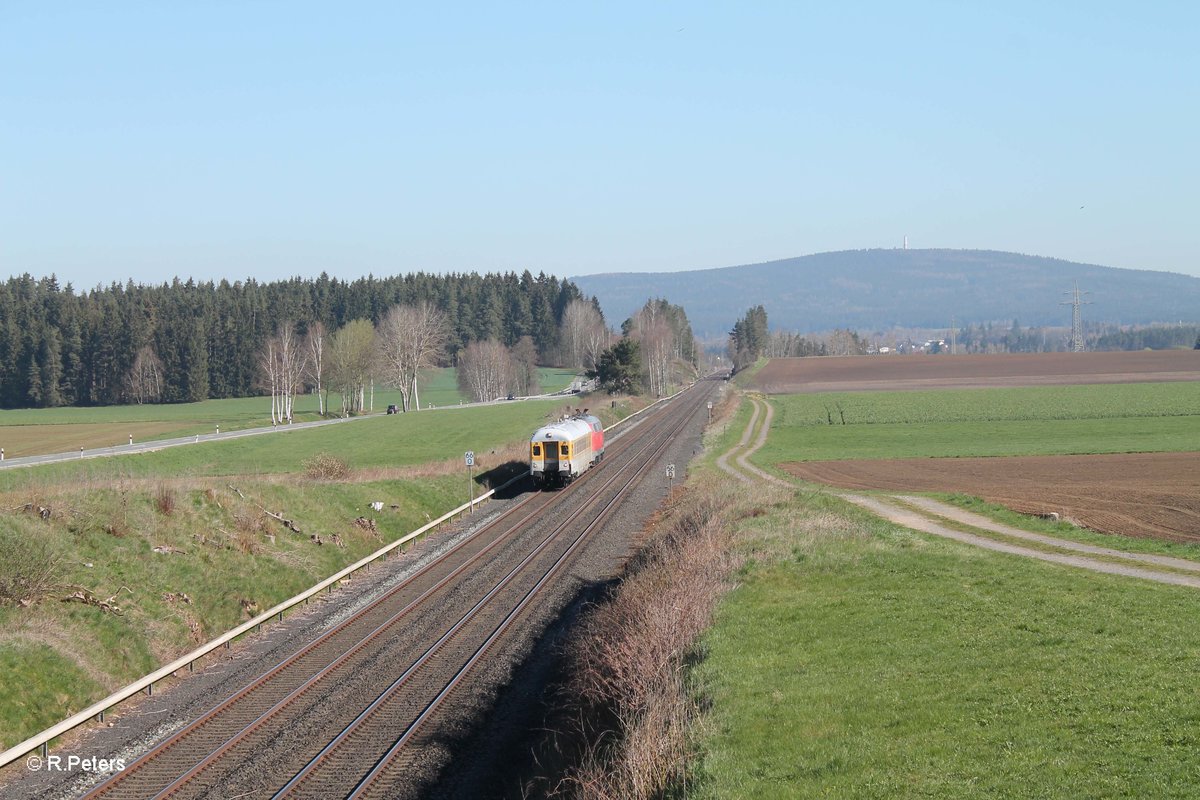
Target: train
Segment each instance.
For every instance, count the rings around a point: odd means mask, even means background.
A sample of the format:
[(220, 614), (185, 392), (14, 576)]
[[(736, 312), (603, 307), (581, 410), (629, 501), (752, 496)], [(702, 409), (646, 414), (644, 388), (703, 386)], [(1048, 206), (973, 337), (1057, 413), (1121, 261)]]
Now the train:
[(605, 445), (603, 425), (598, 418), (584, 410), (537, 429), (530, 438), (530, 475), (536, 488), (542, 489), (565, 486), (583, 474), (602, 459)]

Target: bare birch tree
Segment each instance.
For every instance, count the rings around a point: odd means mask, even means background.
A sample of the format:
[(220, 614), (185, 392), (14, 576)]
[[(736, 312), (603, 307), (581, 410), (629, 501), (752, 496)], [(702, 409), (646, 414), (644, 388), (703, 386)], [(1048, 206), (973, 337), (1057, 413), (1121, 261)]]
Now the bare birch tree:
[(261, 384), (269, 391), (271, 402), (270, 412), (272, 425), (276, 425), (280, 416), (279, 401), (279, 385), (281, 381), (279, 373), (279, 365), (277, 353), (278, 342), (274, 337), (270, 337), (264, 345), (259, 357), (259, 367)]
[(538, 350), (531, 337), (527, 335), (521, 337), (512, 349), (513, 377), (511, 389), (517, 395), (526, 396), (538, 393), (540, 389), (540, 380), (537, 368), (538, 356)]
[(326, 332), (323, 324), (319, 321), (314, 321), (309, 325), (304, 347), (307, 357), (307, 372), (309, 379), (313, 382), (318, 398), (320, 416), (324, 416), (327, 411), (327, 394), (324, 390), (323, 381), (323, 375), (325, 364), (325, 356)]
[(277, 337), (280, 343), (279, 350), (283, 418), (281, 422), (292, 423), (294, 416), (294, 401), (296, 392), (301, 388), (303, 376), (306, 371), (306, 353), (296, 332), (295, 324), (289, 321), (280, 325)]
[(380, 321), (378, 347), (384, 369), (383, 384), (400, 389), (404, 412), (420, 408), (418, 382), (422, 372), (435, 366), (444, 354), (449, 335), (449, 328), (445, 315), (429, 302), (413, 306), (396, 306), (390, 309)]
[(632, 319), (631, 336), (639, 341), (643, 365), (643, 377), (650, 393), (656, 396), (663, 396), (669, 383), (671, 362), (676, 349), (673, 330), (658, 304), (652, 301), (646, 304)]
[(664, 395), (669, 381), (669, 369), (674, 350), (673, 336), (670, 327), (661, 319), (655, 319), (650, 322), (637, 326), (637, 337), (640, 341), (648, 388), (653, 395), (660, 397)]
[(513, 368), (512, 357), (507, 347), (493, 338), (482, 342), (473, 342), (460, 352), (458, 362), (458, 386), (477, 401), (487, 401), (503, 397), (508, 391), (513, 379)]
[(370, 321), (360, 319), (349, 322), (330, 337), (327, 356), (331, 383), (337, 387), (342, 399), (342, 416), (362, 412), (365, 407), (365, 390), (372, 376), (373, 357), (375, 345), (375, 330)]
[(289, 423), (293, 420), (295, 394), (300, 386), (306, 363), (305, 353), (295, 329), (295, 324), (289, 321), (280, 325), (275, 336), (268, 339), (260, 357), (260, 369), (263, 381), (271, 396), (271, 413), (272, 425)]
[(127, 380), (130, 397), (138, 404), (150, 402), (156, 402), (161, 398), (163, 387), (163, 363), (151, 346), (147, 345), (139, 349), (136, 355)]
[(602, 353), (614, 343), (615, 335), (598, 316), (596, 323), (587, 329), (584, 339), (584, 348), (582, 361), (584, 370), (594, 370)]
[(565, 365), (578, 369), (586, 367), (584, 363), (585, 343), (589, 329), (601, 321), (600, 314), (592, 304), (584, 300), (576, 299), (569, 303), (563, 314), (560, 330), (560, 344)]

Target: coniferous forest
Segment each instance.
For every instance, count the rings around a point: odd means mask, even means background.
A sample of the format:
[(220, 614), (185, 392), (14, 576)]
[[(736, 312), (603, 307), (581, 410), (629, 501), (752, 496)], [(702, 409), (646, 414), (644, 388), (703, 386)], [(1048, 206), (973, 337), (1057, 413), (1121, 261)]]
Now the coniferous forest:
[(553, 358), (558, 348), (559, 326), (568, 304), (583, 296), (572, 282), (526, 271), (522, 274), (409, 274), (401, 276), (343, 281), (323, 274), (318, 278), (268, 282), (174, 282), (158, 285), (116, 284), (77, 294), (69, 284), (61, 288), (55, 278), (14, 277), (0, 285), (0, 408), (117, 404), (130, 401), (129, 375), (139, 350), (149, 345), (162, 362), (162, 402), (184, 402), (252, 395), (261, 392), (259, 359), (263, 346), (283, 321), (295, 322), (302, 336), (307, 325), (320, 321), (331, 332), (358, 318), (376, 323), (393, 305), (429, 302), (446, 314), (451, 327), (448, 357), (472, 342), (493, 339), (510, 346), (529, 335), (543, 359)]

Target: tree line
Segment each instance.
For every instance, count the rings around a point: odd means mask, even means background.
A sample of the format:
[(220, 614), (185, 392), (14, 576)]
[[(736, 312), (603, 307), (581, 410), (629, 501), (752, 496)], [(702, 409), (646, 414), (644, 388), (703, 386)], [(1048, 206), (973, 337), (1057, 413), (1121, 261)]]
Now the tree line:
[(665, 396), (675, 386), (697, 375), (700, 350), (684, 309), (663, 299), (650, 299), (636, 313), (622, 323), (620, 337), (595, 355), (592, 365), (586, 369), (588, 376), (596, 379), (600, 387), (611, 393), (637, 393), (647, 391), (657, 397)]
[[(433, 275), (421, 272), (385, 278), (367, 277), (348, 282), (330, 277), (276, 281), (173, 282), (156, 285), (117, 283), (77, 293), (70, 284), (61, 288), (55, 278), (12, 277), (0, 285), (0, 408), (119, 404), (129, 402), (185, 402), (268, 393), (287, 404), (279, 390), (296, 373), (301, 345), (312, 348), (314, 328), (323, 346), (349, 348), (356, 340), (350, 331), (336, 340), (334, 336), (359, 319), (374, 330), (394, 307), (429, 308), (440, 313), (445, 331), (435, 362), (450, 363), (473, 342), (494, 341), (510, 349), (527, 339), (524, 351), (536, 350), (538, 363), (588, 364), (588, 326), (604, 322), (594, 298), (586, 299), (571, 281), (525, 273)], [(365, 355), (366, 330), (359, 325), (357, 355), (371, 360), (381, 355), (376, 349)], [(574, 302), (578, 324), (564, 329), (564, 318)], [(351, 352), (332, 350), (316, 355), (348, 358)], [(341, 387), (361, 393), (361, 385)], [(305, 362), (315, 356), (305, 349)], [(272, 374), (280, 383), (272, 390)], [(290, 408), (277, 409), (285, 418)], [(280, 329), (287, 322), (290, 336)]]
[[(1015, 319), (1009, 324), (986, 323), (961, 325), (934, 342), (917, 339), (909, 332), (863, 334), (847, 329), (838, 329), (820, 334), (802, 334), (785, 331), (768, 332), (765, 308), (760, 305), (748, 310), (730, 332), (726, 350), (735, 370), (744, 368), (763, 356), (771, 358), (837, 355), (860, 355), (891, 350), (898, 353), (919, 352), (948, 352), (952, 341), (956, 352), (962, 354), (1062, 352), (1070, 349), (1069, 330), (1061, 327), (1023, 326)], [(1086, 349), (1100, 351), (1122, 350), (1200, 348), (1200, 325), (1119, 326), (1114, 324), (1091, 322), (1084, 325)]]

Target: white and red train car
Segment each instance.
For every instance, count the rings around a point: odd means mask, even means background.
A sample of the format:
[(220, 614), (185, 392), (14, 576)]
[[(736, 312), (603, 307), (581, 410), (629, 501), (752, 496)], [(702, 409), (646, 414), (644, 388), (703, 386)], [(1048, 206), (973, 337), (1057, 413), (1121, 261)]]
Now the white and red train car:
[(604, 432), (602, 424), (597, 417), (587, 414), (586, 410), (582, 413), (536, 429), (530, 440), (530, 475), (536, 487), (543, 488), (566, 485), (585, 472), (602, 458), (604, 451)]

